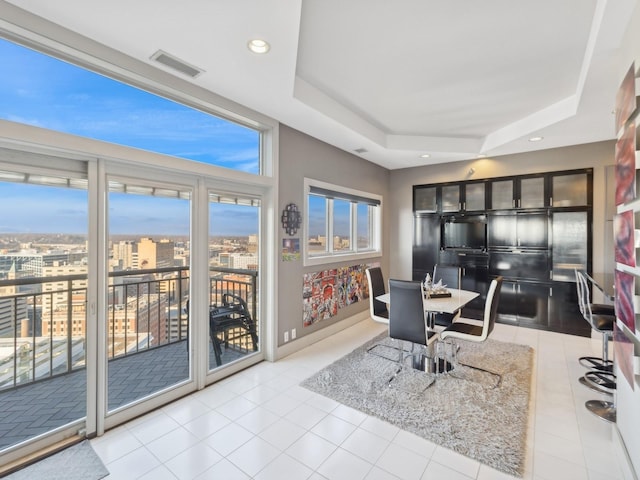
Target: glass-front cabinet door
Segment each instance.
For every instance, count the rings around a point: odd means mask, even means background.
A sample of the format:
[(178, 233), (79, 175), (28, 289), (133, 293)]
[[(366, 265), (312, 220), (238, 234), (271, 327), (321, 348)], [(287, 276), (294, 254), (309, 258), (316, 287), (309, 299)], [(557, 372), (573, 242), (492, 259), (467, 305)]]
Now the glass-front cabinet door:
[(520, 188), (518, 206), (520, 208), (545, 208), (545, 197), (544, 192), (545, 180), (544, 176), (525, 178), (520, 179)]
[(587, 173), (576, 173), (578, 174), (553, 175), (551, 180), (552, 186), (552, 196), (551, 201), (553, 207), (562, 207), (583, 206), (588, 205), (588, 179), (589, 177)]
[(514, 180), (511, 179), (507, 180), (491, 181), (491, 208), (495, 210), (502, 209), (510, 209), (514, 207)]
[(467, 183), (464, 185), (465, 197), (463, 209), (467, 211), (481, 211), (485, 210), (485, 182), (475, 182), (473, 183)]
[(413, 210), (416, 212), (438, 212), (438, 187), (434, 186), (414, 186), (413, 193)]
[(460, 186), (456, 184), (457, 185), (448, 185), (442, 186), (442, 212), (454, 212), (459, 211), (461, 206), (460, 197)]

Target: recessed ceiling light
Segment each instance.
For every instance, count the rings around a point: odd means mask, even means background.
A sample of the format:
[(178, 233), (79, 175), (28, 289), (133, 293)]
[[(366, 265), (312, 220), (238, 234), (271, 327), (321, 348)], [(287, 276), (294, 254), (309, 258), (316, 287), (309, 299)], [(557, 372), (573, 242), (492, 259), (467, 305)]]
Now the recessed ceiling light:
[(253, 39), (248, 42), (248, 47), (253, 53), (263, 54), (268, 52), (270, 48), (270, 44), (264, 40), (260, 39)]
[(529, 138), (529, 141), (532, 142), (537, 142), (543, 140), (544, 137), (540, 136), (536, 136)]
[(430, 154), (425, 154), (427, 153), (420, 155), (420, 158), (430, 158)]

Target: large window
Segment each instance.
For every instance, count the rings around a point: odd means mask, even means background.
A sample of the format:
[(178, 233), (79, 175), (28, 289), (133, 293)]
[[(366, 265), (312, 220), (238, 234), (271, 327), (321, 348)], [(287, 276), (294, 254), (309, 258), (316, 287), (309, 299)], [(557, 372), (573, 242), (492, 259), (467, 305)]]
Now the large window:
[(142, 90), (0, 38), (0, 58), (4, 70), (0, 78), (0, 119), (8, 120), (200, 162), (255, 174), (261, 173), (260, 156), (260, 132), (197, 109)]
[(305, 264), (319, 264), (328, 261), (335, 261), (335, 256), (345, 260), (353, 256), (372, 256), (379, 255), (381, 242), (380, 238), (381, 196), (337, 186), (305, 178), (306, 203), (305, 242)]

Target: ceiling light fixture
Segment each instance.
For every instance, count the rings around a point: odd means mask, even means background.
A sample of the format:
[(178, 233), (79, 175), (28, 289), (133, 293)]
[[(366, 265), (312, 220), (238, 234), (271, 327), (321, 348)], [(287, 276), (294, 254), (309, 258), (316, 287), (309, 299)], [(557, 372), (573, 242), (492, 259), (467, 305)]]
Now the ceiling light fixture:
[(250, 51), (258, 54), (262, 54), (267, 53), (270, 49), (270, 44), (264, 40), (260, 39), (251, 39), (247, 45)]
[(543, 140), (544, 137), (540, 136), (536, 136), (529, 138), (529, 141), (532, 142), (537, 142)]
[(430, 154), (425, 154), (427, 153), (420, 155), (420, 158), (425, 158), (423, 159), (430, 158)]

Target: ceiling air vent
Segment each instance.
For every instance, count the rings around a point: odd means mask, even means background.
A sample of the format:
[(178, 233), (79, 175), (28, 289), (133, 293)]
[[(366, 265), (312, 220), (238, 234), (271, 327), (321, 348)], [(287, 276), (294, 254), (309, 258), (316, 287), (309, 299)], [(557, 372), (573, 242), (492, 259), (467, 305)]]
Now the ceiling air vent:
[(359, 154), (367, 153), (367, 150), (364, 148), (356, 148), (358, 149), (354, 149), (354, 153), (355, 152)]
[(161, 50), (156, 51), (150, 58), (155, 61), (180, 72), (190, 77), (195, 78), (204, 72), (204, 71), (185, 62)]

